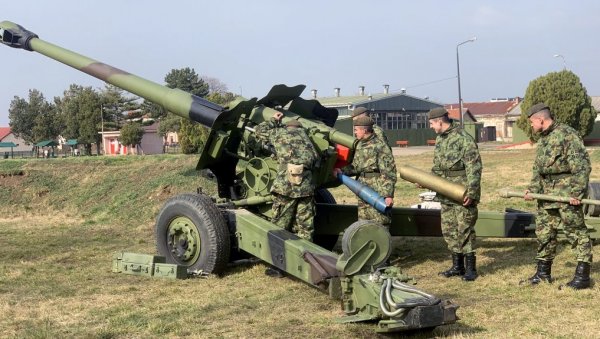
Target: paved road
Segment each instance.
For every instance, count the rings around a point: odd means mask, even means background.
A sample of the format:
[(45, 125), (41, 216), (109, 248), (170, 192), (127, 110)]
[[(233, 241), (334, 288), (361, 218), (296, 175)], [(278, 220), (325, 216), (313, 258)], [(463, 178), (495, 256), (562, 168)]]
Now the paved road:
[(433, 152), (434, 148), (433, 146), (412, 146), (408, 147), (392, 147), (392, 151), (394, 156), (408, 156), (420, 154), (428, 152)]
[[(408, 147), (392, 147), (392, 151), (394, 156), (408, 156), (420, 154), (428, 152), (433, 152), (434, 148), (433, 146), (412, 146)], [(528, 143), (521, 145), (513, 145), (494, 143), (478, 143), (479, 150), (508, 149), (530, 149), (535, 147)], [(505, 147), (510, 146), (512, 147)]]

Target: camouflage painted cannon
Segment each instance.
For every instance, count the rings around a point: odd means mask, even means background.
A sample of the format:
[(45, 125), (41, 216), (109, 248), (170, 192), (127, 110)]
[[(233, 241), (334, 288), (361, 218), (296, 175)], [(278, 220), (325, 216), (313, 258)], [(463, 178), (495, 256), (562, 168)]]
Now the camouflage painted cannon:
[[(44, 41), (35, 34), (14, 23), (6, 21), (0, 23), (0, 35), (3, 43), (11, 47), (37, 52), (160, 105), (171, 112), (211, 128), (196, 169), (209, 169), (217, 178), (218, 198), (199, 193), (178, 195), (168, 200), (157, 216), (155, 231), (158, 252), (170, 262), (186, 266), (189, 272), (200, 271), (217, 274), (225, 270), (227, 263), (241, 253), (248, 253), (342, 300), (342, 307), (346, 314), (344, 322), (377, 321), (377, 332), (389, 332), (432, 327), (455, 322), (457, 305), (444, 301), (407, 284), (411, 279), (397, 268), (383, 266), (391, 253), (391, 237), (388, 231), (372, 221), (356, 221), (356, 206), (337, 205), (334, 198), (326, 189), (340, 185), (340, 181), (331, 175), (333, 168), (351, 162), (356, 143), (355, 138), (332, 128), (337, 118), (337, 111), (323, 107), (319, 102), (300, 98), (305, 86), (275, 85), (264, 98), (239, 99), (223, 107), (180, 90), (166, 87)], [(320, 164), (313, 175), (316, 185), (317, 215), (315, 219), (315, 243), (301, 239), (271, 223), (271, 188), (278, 166), (269, 150), (256, 138), (254, 127), (272, 116), (277, 111), (284, 113), (283, 120), (296, 119), (301, 121), (320, 156)], [(342, 233), (342, 255), (329, 250)], [(404, 220), (397, 217), (398, 225)]]

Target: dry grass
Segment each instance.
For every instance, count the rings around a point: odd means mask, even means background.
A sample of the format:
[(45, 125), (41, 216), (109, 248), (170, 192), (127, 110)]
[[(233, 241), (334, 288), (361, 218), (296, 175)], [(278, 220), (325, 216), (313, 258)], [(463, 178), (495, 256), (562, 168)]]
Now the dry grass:
[[(248, 263), (230, 268), (225, 276), (178, 281), (136, 277), (111, 273), (112, 254), (122, 250), (146, 253), (154, 253), (153, 215), (168, 196), (201, 186), (210, 191), (210, 184), (190, 173), (197, 160), (191, 157), (146, 158), (111, 162), (98, 159), (60, 163), (34, 161), (17, 165), (25, 171), (27, 175), (0, 179), (0, 259), (0, 337), (27, 338), (89, 337), (96, 338), (161, 338), (165, 337), (226, 338), (286, 337), (363, 338), (375, 336), (371, 324), (340, 325), (334, 320), (342, 315), (339, 304), (318, 291), (290, 278), (274, 279), (263, 275), (265, 265)], [(416, 333), (415, 337), (490, 338), (521, 337), (543, 338), (584, 337), (600, 337), (598, 312), (600, 285), (585, 291), (558, 290), (557, 286), (569, 280), (574, 269), (573, 254), (563, 243), (552, 271), (558, 283), (533, 288), (520, 286), (518, 281), (533, 274), (534, 239), (478, 239), (478, 260), (481, 276), (475, 283), (464, 283), (458, 279), (444, 279), (435, 274), (450, 265), (447, 250), (441, 238), (397, 238), (395, 254), (401, 267), (417, 279), (419, 288), (459, 304), (460, 321), (454, 325), (436, 328), (432, 333)], [(501, 210), (506, 206), (532, 210), (533, 206), (518, 200), (501, 200), (495, 197), (495, 189), (502, 187), (524, 188), (528, 180), (533, 150), (507, 151), (483, 150), (484, 174), (482, 210)], [(396, 205), (415, 204), (419, 191), (411, 184), (399, 180), (396, 197)], [(405, 162), (423, 169), (430, 168), (432, 153), (410, 156), (397, 156), (398, 164)], [(356, 201), (344, 187), (332, 190), (338, 201)], [(594, 176), (598, 180), (600, 155), (593, 151)], [(599, 264), (593, 264), (593, 278), (598, 279)], [(600, 253), (596, 247), (596, 259)]]

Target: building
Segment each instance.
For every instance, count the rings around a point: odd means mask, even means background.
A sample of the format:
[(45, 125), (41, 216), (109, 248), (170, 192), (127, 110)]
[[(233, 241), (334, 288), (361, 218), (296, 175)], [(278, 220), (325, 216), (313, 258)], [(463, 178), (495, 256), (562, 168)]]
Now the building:
[[(523, 98), (517, 97), (515, 98), (501, 98), (493, 99), (488, 102), (481, 102), (463, 103), (463, 109), (468, 109), (477, 120), (478, 122), (483, 123), (483, 128), (491, 127), (495, 128), (496, 140), (501, 141), (512, 141), (512, 126), (513, 122), (507, 122), (507, 114), (521, 102)], [(448, 104), (450, 105), (445, 105), (446, 109), (454, 109), (460, 106), (457, 104)], [(491, 129), (487, 129), (489, 134), (491, 133)]]
[(108, 155), (146, 154), (144, 155), (156, 154), (160, 154), (164, 153), (164, 142), (162, 137), (158, 133), (158, 123), (147, 126), (143, 126), (144, 134), (141, 142), (139, 146), (132, 149), (130, 146), (122, 145), (119, 141), (120, 131), (111, 131), (99, 132), (102, 136), (103, 154)]
[(32, 152), (33, 145), (26, 143), (22, 138), (18, 137), (12, 132), (10, 127), (0, 127), (0, 143), (7, 145), (11, 145), (11, 143), (15, 145), (14, 147), (3, 147), (0, 152), (13, 152), (13, 156), (31, 156)]
[[(312, 89), (312, 99), (318, 100), (324, 107), (338, 109), (340, 122), (345, 121), (350, 115), (353, 109), (357, 107), (366, 107), (370, 112), (370, 116), (374, 119), (376, 124), (384, 130), (392, 146), (399, 140), (409, 140), (411, 145), (425, 145), (427, 139), (434, 138), (435, 134), (429, 129), (427, 112), (433, 108), (442, 106), (442, 104), (409, 95), (403, 90), (398, 93), (389, 93), (389, 85), (384, 85), (384, 93), (372, 94), (365, 94), (365, 87), (360, 85), (358, 95), (342, 96), (340, 88), (334, 88), (334, 96), (328, 97), (317, 97), (317, 90)], [(346, 122), (341, 129), (347, 133), (351, 133), (351, 123)]]

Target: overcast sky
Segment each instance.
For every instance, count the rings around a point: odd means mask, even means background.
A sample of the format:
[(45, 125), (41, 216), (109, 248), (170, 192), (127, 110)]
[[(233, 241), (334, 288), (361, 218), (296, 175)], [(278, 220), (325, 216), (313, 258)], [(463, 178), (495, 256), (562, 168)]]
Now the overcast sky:
[[(563, 69), (563, 59), (554, 55), (563, 55), (567, 68), (579, 75), (589, 95), (600, 95), (600, 46), (597, 35), (600, 30), (600, 1), (385, 1), (381, 0), (297, 1), (275, 0), (234, 1), (120, 0), (86, 1), (63, 0), (43, 1), (18, 1), (0, 0), (1, 20), (13, 21), (36, 33), (42, 39), (162, 84), (165, 75), (173, 68), (193, 67), (198, 74), (217, 78), (227, 85), (230, 91), (248, 97), (263, 97), (274, 84), (308, 85), (302, 96), (309, 97), (311, 89), (318, 89), (318, 96), (332, 96), (334, 87), (341, 87), (341, 95), (354, 95), (363, 84), (366, 93), (382, 93), (384, 84), (389, 84), (392, 92), (405, 88), (409, 94), (443, 103), (458, 102), (456, 55), (456, 45), (476, 35), (477, 40), (459, 47), (462, 98), (465, 102), (486, 101), (492, 98), (523, 96), (529, 81), (544, 74)], [(8, 107), (15, 96), (27, 98), (29, 89), (39, 89), (50, 102), (73, 83), (102, 88), (102, 82), (39, 54), (0, 46), (1, 75), (0, 88), (0, 126), (8, 126)]]

